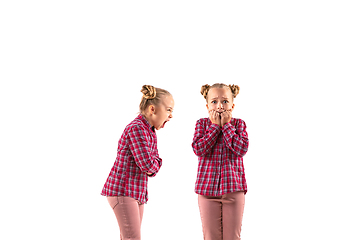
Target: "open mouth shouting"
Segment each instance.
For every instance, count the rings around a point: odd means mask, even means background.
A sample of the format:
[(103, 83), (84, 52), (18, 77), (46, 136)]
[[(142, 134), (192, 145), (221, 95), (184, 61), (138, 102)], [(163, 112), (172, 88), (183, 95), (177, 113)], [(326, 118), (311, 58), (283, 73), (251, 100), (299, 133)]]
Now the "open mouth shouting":
[(166, 120), (161, 127), (162, 128), (164, 128), (165, 124), (169, 121), (167, 120)]

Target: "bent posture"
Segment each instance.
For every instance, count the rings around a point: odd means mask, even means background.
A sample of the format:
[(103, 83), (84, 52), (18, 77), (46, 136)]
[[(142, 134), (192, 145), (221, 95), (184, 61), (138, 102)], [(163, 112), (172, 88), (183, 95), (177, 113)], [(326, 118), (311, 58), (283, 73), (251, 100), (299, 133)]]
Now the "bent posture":
[(154, 177), (159, 170), (162, 164), (162, 160), (158, 155), (156, 130), (163, 128), (166, 122), (172, 118), (172, 113), (174, 106), (174, 101), (172, 96), (168, 91), (148, 85), (144, 85), (141, 91), (143, 95), (140, 105), (140, 113), (131, 123), (127, 125), (118, 143), (117, 157), (104, 186), (101, 194), (106, 197), (114, 212), (117, 219), (120, 230), (120, 239), (127, 240), (141, 240), (140, 228), (144, 209), (144, 205), (148, 200), (148, 194), (147, 189), (148, 177)]

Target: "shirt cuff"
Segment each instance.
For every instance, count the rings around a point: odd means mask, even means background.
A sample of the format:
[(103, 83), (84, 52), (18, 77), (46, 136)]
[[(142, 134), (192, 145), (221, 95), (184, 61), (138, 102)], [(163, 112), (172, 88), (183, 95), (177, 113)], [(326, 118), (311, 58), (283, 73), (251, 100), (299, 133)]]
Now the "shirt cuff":
[(149, 175), (150, 174), (146, 174), (150, 177), (155, 177), (158, 172), (160, 169), (162, 165), (162, 160), (161, 158), (158, 158), (154, 160), (157, 161), (157, 167), (155, 164), (150, 170), (149, 168), (149, 173), (152, 173)]
[(210, 126), (211, 128), (220, 129), (222, 128), (218, 125), (214, 123), (213, 122)]
[(224, 126), (223, 124), (222, 131), (225, 133), (227, 133), (232, 135), (235, 134), (236, 130), (234, 126), (229, 122), (230, 123), (226, 123)]

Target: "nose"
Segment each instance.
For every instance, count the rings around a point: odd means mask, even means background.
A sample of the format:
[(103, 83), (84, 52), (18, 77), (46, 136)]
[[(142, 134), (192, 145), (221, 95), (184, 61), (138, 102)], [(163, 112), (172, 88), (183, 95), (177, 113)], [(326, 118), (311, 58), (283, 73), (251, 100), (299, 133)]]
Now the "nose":
[(171, 120), (172, 116), (173, 118), (172, 113), (170, 113), (169, 117)]
[(218, 109), (222, 109), (223, 108), (223, 104), (220, 102), (218, 102), (217, 107)]

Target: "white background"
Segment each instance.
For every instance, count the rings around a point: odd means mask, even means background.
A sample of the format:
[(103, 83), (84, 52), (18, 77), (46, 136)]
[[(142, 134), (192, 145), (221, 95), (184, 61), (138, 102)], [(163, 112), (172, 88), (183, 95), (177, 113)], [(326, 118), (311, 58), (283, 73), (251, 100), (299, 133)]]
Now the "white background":
[(360, 25), (359, 4), (354, 1), (129, 1), (0, 1), (0, 77), (1, 131), (0, 172), (1, 196), (0, 201), (1, 239), (119, 239), (119, 232), (115, 217), (105, 198), (100, 193), (116, 156), (117, 142), (124, 128), (137, 115), (143, 83), (170, 90), (175, 100), (174, 118), (158, 133), (158, 151), (163, 160), (163, 166), (157, 177), (149, 180), (149, 201), (145, 208), (142, 232), (144, 240), (163, 239), (202, 239), (201, 225), (194, 188), (197, 166), (197, 159), (191, 147), (196, 119), (207, 116), (205, 101), (199, 92), (202, 85), (220, 82), (240, 85), (241, 91), (235, 102), (234, 117), (242, 118), (247, 123), (250, 142), (249, 150), (244, 159), (248, 188), (243, 224), (242, 240), (275, 239), (279, 240), (312, 239), (360, 239), (359, 226), (359, 135)]

